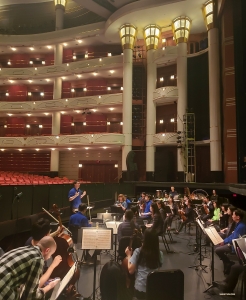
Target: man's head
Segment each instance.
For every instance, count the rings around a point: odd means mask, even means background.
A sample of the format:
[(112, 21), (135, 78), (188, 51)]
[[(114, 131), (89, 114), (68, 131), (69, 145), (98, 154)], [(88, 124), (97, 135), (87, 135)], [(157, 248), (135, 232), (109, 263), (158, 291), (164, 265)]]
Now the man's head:
[(43, 218), (40, 218), (38, 221), (33, 224), (31, 229), (31, 233), (33, 240), (38, 241), (40, 240), (47, 235), (49, 235), (50, 231), (50, 224), (48, 220)]
[(85, 213), (87, 209), (87, 205), (81, 203), (78, 208), (78, 209), (81, 213)]
[(237, 209), (233, 212), (232, 217), (233, 221), (237, 223), (241, 221), (242, 220), (244, 216), (244, 212), (238, 209)]
[(147, 203), (150, 199), (150, 196), (151, 195), (147, 194), (145, 196), (145, 200)]
[(142, 192), (141, 195), (142, 198), (145, 198), (146, 194), (145, 192)]
[(171, 191), (174, 192), (175, 190), (173, 186), (171, 186)]
[(76, 180), (72, 183), (74, 184), (74, 187), (77, 191), (79, 189), (80, 185), (80, 181), (78, 180)]
[(125, 212), (125, 219), (129, 221), (131, 221), (133, 219), (134, 215), (133, 211), (131, 209), (127, 209)]
[(216, 190), (212, 190), (213, 195), (216, 195)]
[(56, 250), (57, 246), (55, 241), (52, 237), (48, 236), (45, 236), (39, 241), (37, 245), (40, 249), (42, 253), (44, 260), (48, 260), (54, 253)]

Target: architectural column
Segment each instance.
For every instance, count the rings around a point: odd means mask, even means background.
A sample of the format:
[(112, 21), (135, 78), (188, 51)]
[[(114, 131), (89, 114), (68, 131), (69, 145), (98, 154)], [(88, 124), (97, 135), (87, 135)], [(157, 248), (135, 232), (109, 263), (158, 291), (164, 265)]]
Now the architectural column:
[(64, 15), (66, 3), (66, 0), (54, 0), (55, 4), (56, 20), (56, 28), (54, 29), (59, 30), (63, 29), (64, 23)]
[[(184, 130), (183, 121), (183, 117), (187, 110), (187, 43), (180, 43), (176, 46), (178, 47), (177, 68), (177, 83), (178, 91), (177, 114), (177, 131), (179, 131), (183, 132)], [(178, 148), (177, 151), (177, 165), (178, 177), (182, 182), (184, 178), (184, 172), (186, 172), (186, 168), (185, 166), (186, 164), (184, 154), (184, 149), (182, 148)]]
[[(133, 49), (136, 33), (136, 27), (130, 24), (124, 24), (120, 29), (120, 34), (123, 50), (123, 109), (122, 113), (123, 117), (123, 132), (125, 140), (124, 142), (124, 146), (122, 146), (122, 178), (124, 179), (131, 180), (131, 176), (130, 172), (134, 170), (133, 162), (129, 159), (129, 163), (126, 162), (128, 153), (132, 150), (132, 88), (133, 66)], [(129, 170), (130, 167), (133, 170)]]
[[(62, 30), (64, 26), (64, 16), (65, 8), (67, 0), (54, 0), (55, 5), (56, 21), (56, 25), (55, 30)], [(58, 135), (60, 134), (60, 130), (61, 116), (60, 112), (56, 112), (52, 113), (52, 135)], [(55, 172), (58, 174), (59, 168), (59, 150), (56, 149), (51, 151), (50, 167), (50, 171)], [(61, 44), (56, 44), (54, 50), (54, 65), (58, 65), (62, 64), (63, 60), (63, 45)], [(53, 94), (53, 99), (61, 99), (62, 91), (62, 79), (58, 77), (54, 79)]]
[(211, 182), (222, 182), (223, 178), (222, 173), (222, 160), (221, 137), (221, 126), (220, 103), (220, 72), (219, 49), (219, 37), (218, 28), (214, 28), (214, 18), (213, 14), (214, 10), (214, 4), (212, 0), (205, 2), (203, 9), (204, 17), (208, 33), (208, 49), (209, 71), (209, 105), (210, 127), (210, 160)]
[[(177, 114), (177, 131), (180, 131), (185, 140), (185, 134), (184, 130), (183, 117), (187, 111), (187, 45), (189, 34), (191, 21), (188, 17), (184, 16), (176, 17), (172, 22), (172, 27), (173, 33), (177, 46), (178, 50), (177, 57), (177, 83), (178, 91)], [(187, 164), (185, 152), (186, 152), (186, 144), (183, 140), (182, 147), (177, 149), (177, 173), (178, 181), (185, 181), (185, 174), (187, 171)]]
[(58, 172), (59, 170), (59, 151), (60, 150), (56, 149), (51, 151), (50, 164), (50, 171), (53, 172)]
[(161, 31), (159, 26), (155, 25), (147, 25), (144, 30), (144, 36), (146, 45), (147, 55), (147, 99), (146, 122), (146, 181), (155, 181), (155, 147), (153, 144), (153, 137), (156, 132), (156, 106), (153, 100), (153, 93), (156, 88), (156, 84), (157, 74), (156, 65), (153, 61), (153, 57), (154, 53), (158, 46), (159, 38)]

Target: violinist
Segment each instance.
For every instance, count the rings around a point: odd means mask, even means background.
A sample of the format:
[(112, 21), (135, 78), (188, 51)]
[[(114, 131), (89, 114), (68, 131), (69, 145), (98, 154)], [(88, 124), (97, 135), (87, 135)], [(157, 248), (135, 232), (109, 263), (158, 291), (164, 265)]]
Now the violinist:
[(134, 214), (132, 210), (131, 209), (127, 209), (125, 212), (125, 218), (124, 222), (121, 223), (118, 228), (118, 240), (119, 242), (121, 238), (125, 236), (132, 236), (135, 229), (141, 230), (140, 229), (140, 227), (134, 221)]
[(204, 198), (204, 202), (203, 206), (204, 208), (204, 213), (201, 218), (205, 223), (208, 219), (212, 219), (214, 211), (214, 207), (212, 201), (211, 202), (208, 196)]
[(146, 195), (145, 198), (145, 206), (144, 210), (141, 214), (141, 217), (144, 219), (150, 219), (151, 215), (150, 206), (152, 202), (150, 199), (150, 195)]
[(150, 208), (152, 218), (151, 223), (146, 225), (146, 227), (151, 227), (156, 231), (158, 235), (162, 233), (163, 229), (163, 220), (157, 205), (156, 203), (151, 203)]
[(179, 233), (182, 229), (184, 225), (188, 223), (193, 221), (193, 210), (191, 206), (192, 202), (191, 200), (187, 198), (185, 204), (186, 204), (186, 208), (182, 210), (179, 210), (181, 217), (181, 222), (178, 230), (175, 231), (174, 234), (179, 234)]
[(127, 247), (125, 251), (128, 259), (128, 268), (130, 275), (135, 273), (134, 296), (138, 299), (146, 299), (146, 289), (147, 275), (151, 272), (161, 267), (163, 260), (163, 253), (159, 249), (159, 240), (156, 231), (151, 228), (145, 229), (143, 244), (141, 248), (137, 248), (133, 251)]
[(146, 193), (144, 192), (142, 192), (138, 200), (138, 203), (140, 208), (140, 212), (143, 212), (144, 211), (145, 199)]
[(175, 205), (174, 200), (172, 196), (169, 196), (168, 203), (169, 208), (170, 206), (171, 213), (168, 213), (167, 218), (168, 230), (170, 230), (171, 225), (174, 218), (177, 217), (178, 217), (178, 208), (176, 204)]
[(121, 207), (123, 212), (126, 212), (124, 211), (128, 208), (128, 204), (130, 200), (128, 199), (126, 199), (125, 195), (121, 194), (119, 194), (118, 197), (118, 201), (116, 202), (116, 206)]
[(74, 213), (78, 211), (78, 208), (81, 202), (81, 199), (86, 195), (86, 191), (81, 191), (80, 188), (80, 182), (77, 180), (73, 182), (74, 186), (71, 190), (70, 190), (68, 194), (68, 198), (70, 203), (71, 211)]
[(218, 206), (217, 201), (212, 201), (214, 207), (213, 216), (212, 218), (208, 220), (207, 224), (207, 226), (209, 222), (210, 224), (212, 223), (219, 224), (220, 216), (220, 208)]

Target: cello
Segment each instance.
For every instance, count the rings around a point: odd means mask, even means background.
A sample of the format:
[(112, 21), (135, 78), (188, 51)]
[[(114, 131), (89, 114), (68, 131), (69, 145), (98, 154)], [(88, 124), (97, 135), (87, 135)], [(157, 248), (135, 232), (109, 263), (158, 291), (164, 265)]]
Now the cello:
[[(52, 256), (53, 260), (55, 256), (59, 255), (63, 258), (62, 259), (61, 263), (54, 269), (50, 277), (53, 278), (59, 277), (59, 278), (63, 279), (70, 269), (74, 264), (75, 263), (72, 257), (71, 251), (68, 250), (72, 249), (73, 242), (71, 236), (67, 234), (63, 231), (56, 236), (55, 235), (54, 239), (57, 245), (57, 248), (55, 252)], [(66, 295), (67, 295), (68, 299), (76, 299), (79, 295), (76, 290), (75, 285), (75, 284), (78, 280), (80, 276), (80, 270), (77, 268), (65, 291)], [(60, 212), (57, 205), (53, 203), (53, 209), (55, 213), (56, 213), (60, 228), (64, 228), (61, 221)], [(47, 212), (50, 216), (55, 219), (54, 217)]]

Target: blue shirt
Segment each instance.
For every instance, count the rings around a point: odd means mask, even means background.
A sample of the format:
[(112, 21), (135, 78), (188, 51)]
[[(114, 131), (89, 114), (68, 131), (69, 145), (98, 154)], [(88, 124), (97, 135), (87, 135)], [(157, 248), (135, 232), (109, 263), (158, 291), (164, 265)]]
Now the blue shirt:
[[(140, 251), (141, 248), (136, 248), (134, 251), (132, 256), (129, 261), (132, 265), (133, 264), (137, 266), (135, 273), (135, 286), (134, 284), (135, 289), (141, 292), (146, 292), (146, 283), (148, 274), (157, 269), (151, 269), (147, 267), (144, 265), (138, 264), (138, 262)], [(163, 254), (160, 250), (160, 262), (162, 266), (163, 260)]]
[(70, 218), (69, 222), (69, 226), (72, 225), (80, 227), (91, 227), (91, 224), (89, 224), (87, 217), (79, 211), (77, 213), (73, 214)]
[(75, 195), (77, 191), (78, 193), (79, 191), (79, 195), (75, 198), (73, 199), (75, 200), (70, 201), (71, 203), (72, 208), (77, 209), (81, 203), (81, 199), (82, 191), (80, 189), (76, 190), (77, 189), (73, 188), (69, 191), (68, 195), (68, 199), (69, 198)]
[(149, 201), (145, 203), (145, 208), (144, 213), (149, 213), (150, 211), (150, 206), (152, 202), (152, 201), (149, 200)]
[(232, 245), (232, 240), (234, 239), (238, 239), (240, 234), (240, 236), (242, 236), (246, 234), (246, 224), (242, 222), (238, 222), (232, 234), (228, 236), (228, 237), (224, 239), (224, 243), (227, 244), (228, 244), (228, 243)]

